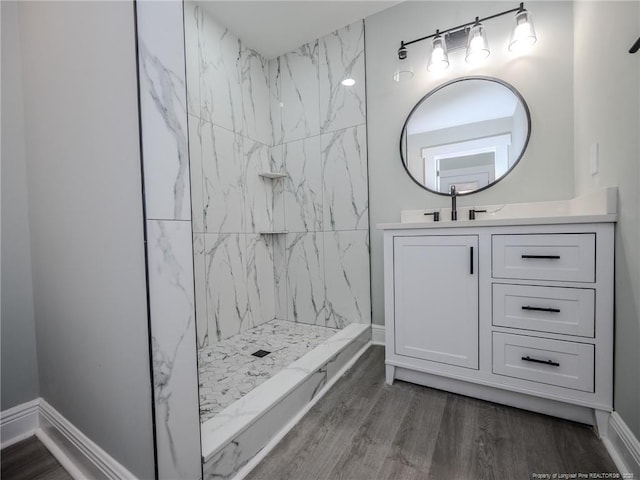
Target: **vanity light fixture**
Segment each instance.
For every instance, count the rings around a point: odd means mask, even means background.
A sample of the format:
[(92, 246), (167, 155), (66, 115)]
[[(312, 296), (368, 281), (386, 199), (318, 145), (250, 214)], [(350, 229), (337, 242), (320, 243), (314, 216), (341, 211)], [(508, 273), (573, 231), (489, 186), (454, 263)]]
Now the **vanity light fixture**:
[(476, 17), (473, 21), (443, 30), (438, 30), (434, 33), (408, 42), (402, 41), (397, 53), (397, 62), (393, 77), (395, 81), (399, 82), (410, 79), (413, 75), (413, 69), (407, 55), (407, 46), (432, 38), (432, 51), (427, 66), (428, 72), (435, 72), (445, 70), (449, 65), (448, 53), (459, 48), (466, 48), (465, 60), (469, 63), (475, 63), (484, 59), (491, 55), (483, 22), (511, 13), (516, 13), (514, 20), (514, 26), (508, 46), (509, 51), (516, 52), (522, 51), (536, 43), (537, 39), (530, 12), (524, 8), (524, 3), (520, 3), (518, 7), (482, 18)]
[(514, 28), (513, 28), (508, 49), (513, 52), (520, 52), (528, 49), (536, 43), (537, 39), (531, 15), (521, 4), (520, 10), (516, 14), (514, 21)]
[(467, 63), (476, 64), (487, 58), (490, 54), (490, 50), (488, 44), (484, 27), (479, 21), (477, 16), (475, 22), (468, 33), (467, 46), (465, 59)]
[(445, 70), (449, 67), (449, 63), (447, 51), (446, 39), (440, 35), (438, 30), (436, 31), (436, 35), (433, 40), (432, 45), (432, 52), (426, 69), (430, 72), (437, 72)]
[(397, 82), (408, 80), (414, 75), (412, 66), (410, 62), (407, 58), (407, 50), (404, 42), (401, 42), (401, 45), (397, 53), (396, 68), (394, 72), (393, 79)]

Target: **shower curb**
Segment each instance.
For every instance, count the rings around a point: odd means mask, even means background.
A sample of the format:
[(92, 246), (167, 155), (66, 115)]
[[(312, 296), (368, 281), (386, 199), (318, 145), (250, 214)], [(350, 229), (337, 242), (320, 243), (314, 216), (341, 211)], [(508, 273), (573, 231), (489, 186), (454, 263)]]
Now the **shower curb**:
[(228, 407), (215, 417), (204, 423), (201, 428), (203, 452), (203, 479), (231, 479), (261, 451), (286, 426), (311, 402), (326, 391), (324, 387), (341, 373), (343, 369), (371, 340), (371, 329), (369, 324), (351, 324), (341, 331), (259, 386), (239, 401)]

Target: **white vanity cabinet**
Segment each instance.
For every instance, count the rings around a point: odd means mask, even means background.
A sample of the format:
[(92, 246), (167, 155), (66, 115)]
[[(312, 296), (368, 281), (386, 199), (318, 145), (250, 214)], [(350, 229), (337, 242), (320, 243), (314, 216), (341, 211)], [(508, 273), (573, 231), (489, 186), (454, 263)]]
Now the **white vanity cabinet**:
[[(468, 368), (478, 369), (478, 288), (477, 259), (478, 237), (474, 235), (443, 236), (439, 235), (423, 235), (419, 236), (399, 236), (394, 238), (394, 284), (395, 352), (399, 355)], [(467, 332), (462, 337), (458, 332)]]
[(416, 224), (394, 224), (378, 225), (384, 232), (386, 373), (388, 384), (398, 379), (596, 425), (605, 429), (612, 405), (613, 351), (613, 222), (609, 221), (582, 223), (577, 219), (568, 218), (565, 223), (541, 220), (516, 226), (504, 221), (470, 221)]

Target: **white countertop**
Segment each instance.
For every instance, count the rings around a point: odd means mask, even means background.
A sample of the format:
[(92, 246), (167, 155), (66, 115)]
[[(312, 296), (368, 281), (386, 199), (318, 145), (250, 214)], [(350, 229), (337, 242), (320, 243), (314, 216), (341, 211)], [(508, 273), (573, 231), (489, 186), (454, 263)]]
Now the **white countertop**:
[[(450, 220), (451, 208), (412, 210), (402, 210), (401, 215), (401, 221), (394, 223), (382, 223), (375, 226), (381, 230), (451, 228), (505, 226), (571, 224), (613, 222), (617, 222), (617, 187), (606, 187), (573, 199), (556, 201), (465, 207), (457, 208), (459, 220), (455, 221)], [(486, 210), (486, 213), (478, 213), (475, 220), (467, 220), (470, 208)], [(439, 210), (441, 220), (437, 222), (423, 214)]]
[(398, 229), (451, 228), (503, 226), (515, 225), (513, 226), (532, 225), (586, 223), (617, 222), (617, 215), (613, 214), (605, 214), (601, 215), (583, 215), (544, 217), (510, 218), (480, 219), (473, 220), (443, 221), (436, 222), (432, 221), (423, 222), (383, 223), (376, 225), (377, 229), (384, 230)]

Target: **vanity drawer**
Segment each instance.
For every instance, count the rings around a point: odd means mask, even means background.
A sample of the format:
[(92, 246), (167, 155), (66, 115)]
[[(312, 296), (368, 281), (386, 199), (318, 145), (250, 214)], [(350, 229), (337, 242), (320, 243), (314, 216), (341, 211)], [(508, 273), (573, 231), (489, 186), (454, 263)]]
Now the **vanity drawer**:
[(550, 234), (492, 235), (492, 274), (494, 278), (583, 282), (595, 282), (595, 234), (587, 233), (583, 234)]
[(594, 392), (594, 346), (588, 344), (493, 332), (493, 373), (500, 375), (511, 377), (588, 392)]
[(498, 284), (492, 284), (493, 298), (493, 325), (561, 334), (589, 337), (594, 337), (595, 309), (595, 290), (591, 289)]

